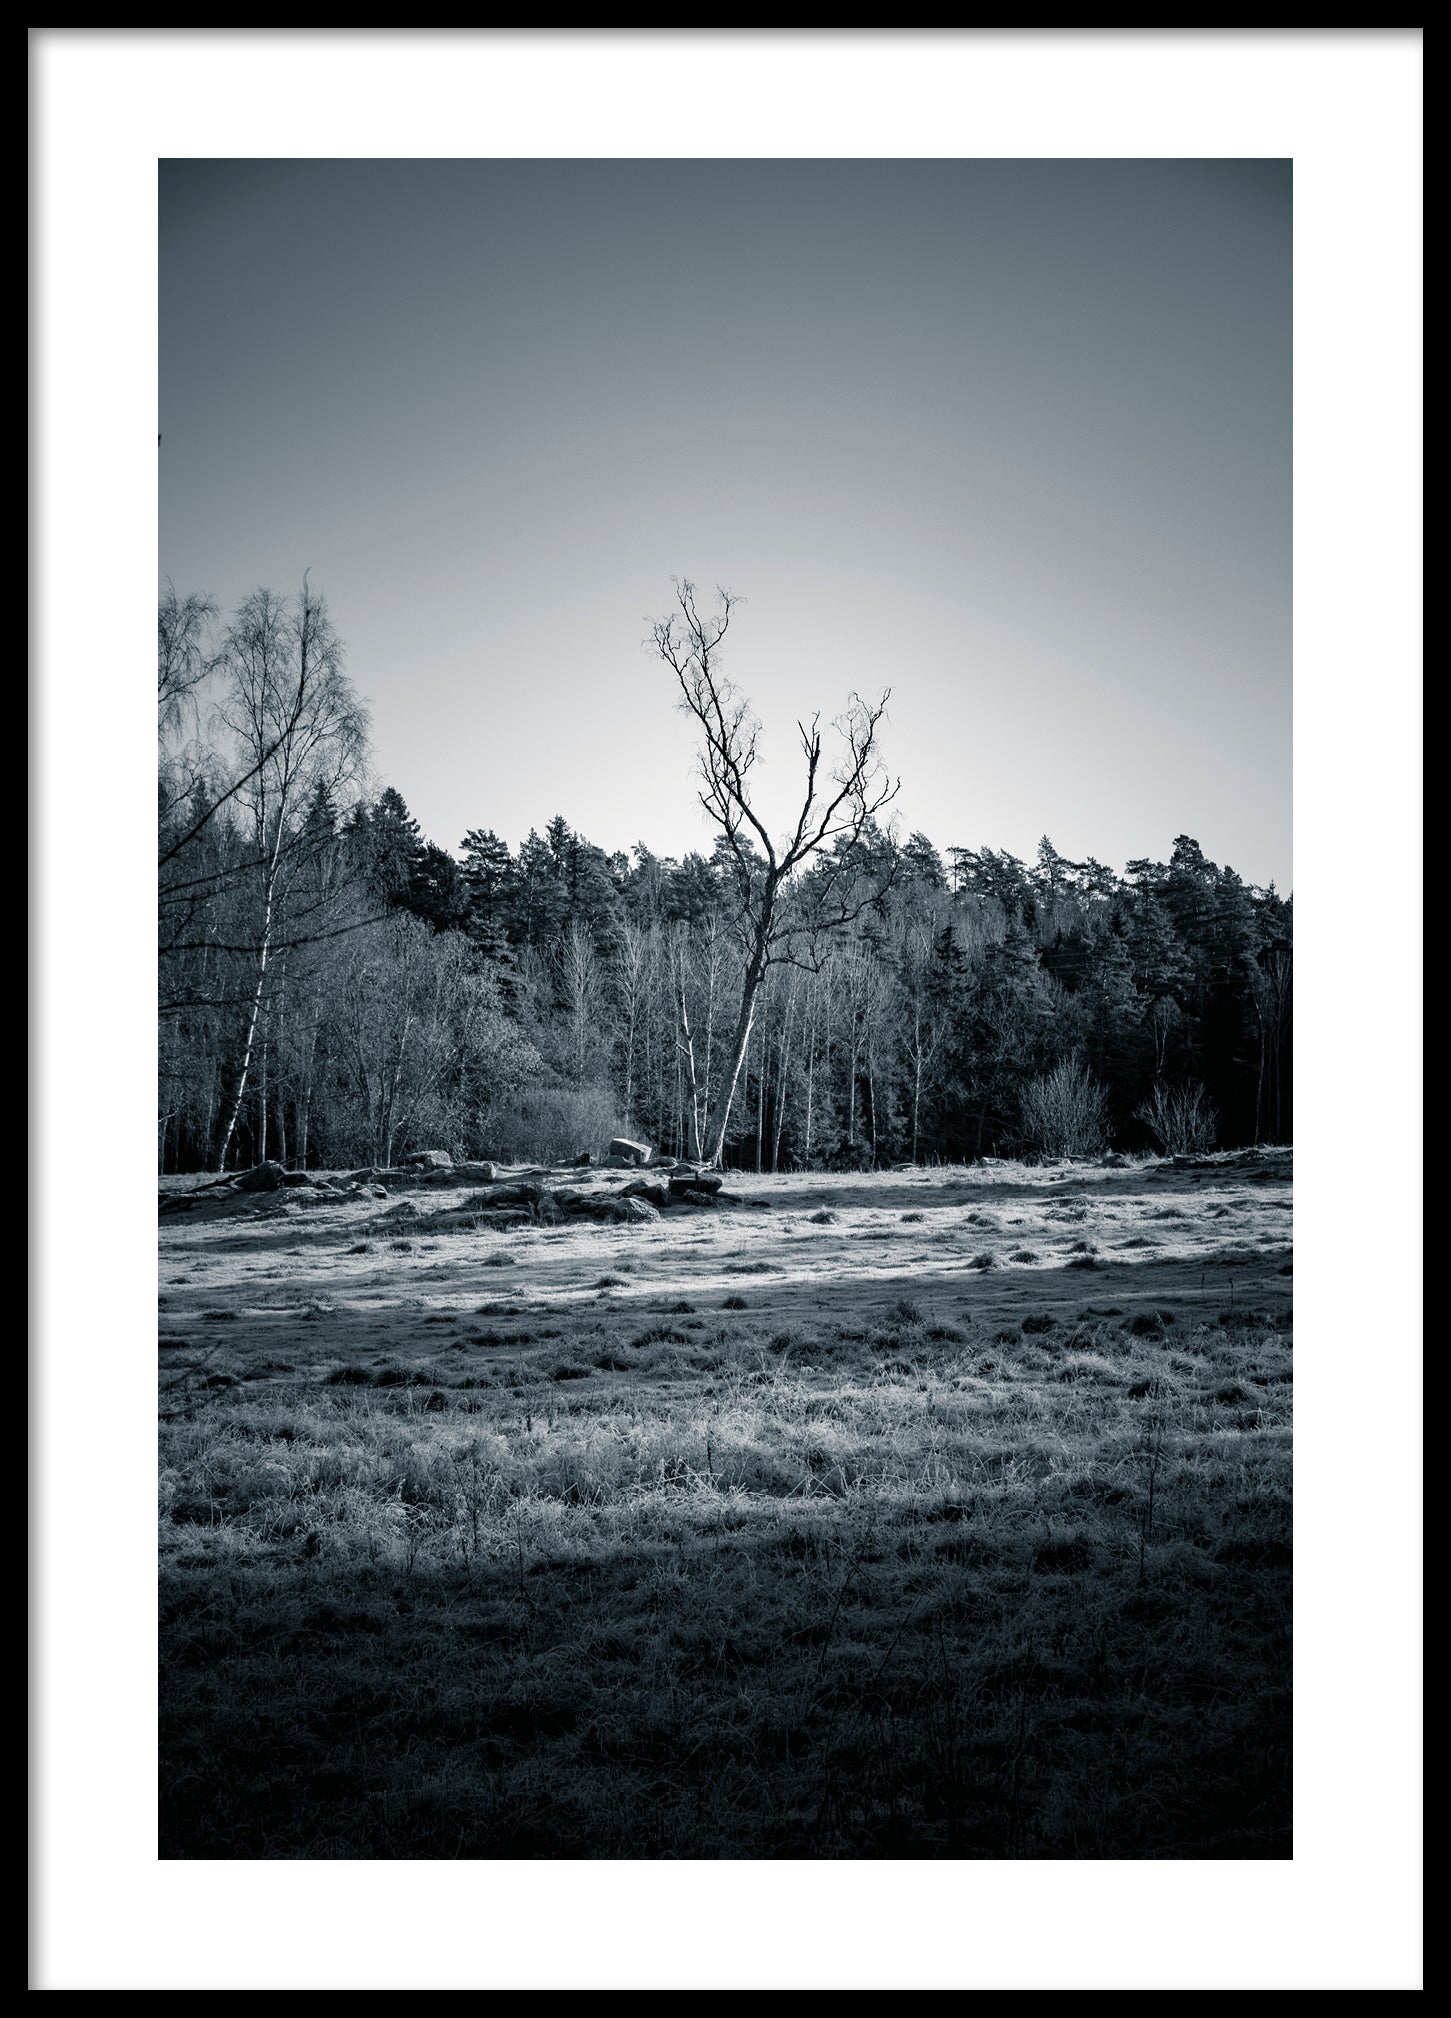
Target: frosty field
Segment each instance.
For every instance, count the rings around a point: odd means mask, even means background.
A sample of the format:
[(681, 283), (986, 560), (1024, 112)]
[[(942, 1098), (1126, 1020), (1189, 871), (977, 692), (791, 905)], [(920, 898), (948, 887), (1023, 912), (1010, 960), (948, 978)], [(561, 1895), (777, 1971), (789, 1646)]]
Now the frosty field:
[[(190, 1179), (165, 1180), (163, 1197), (199, 1200), (160, 1219), (161, 1851), (168, 1858), (1280, 1858), (1290, 1855), (1290, 1153), (1245, 1151), (1218, 1157), (727, 1179), (738, 1206), (676, 1206), (648, 1224), (482, 1224), (477, 1197), (418, 1181), (342, 1201), (286, 1191), (208, 1204)], [(626, 1174), (559, 1172), (545, 1180), (611, 1193)]]

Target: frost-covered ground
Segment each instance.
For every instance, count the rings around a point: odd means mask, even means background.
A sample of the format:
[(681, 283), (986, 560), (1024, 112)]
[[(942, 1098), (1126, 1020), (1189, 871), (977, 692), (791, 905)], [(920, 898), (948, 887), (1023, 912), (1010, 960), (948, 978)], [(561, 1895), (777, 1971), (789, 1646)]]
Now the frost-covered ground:
[[(1189, 1169), (1156, 1159), (1111, 1169), (1087, 1162), (1034, 1167), (1006, 1164), (845, 1176), (731, 1176), (730, 1190), (767, 1208), (678, 1209), (645, 1226), (604, 1226), (584, 1221), (500, 1232), (477, 1230), (454, 1193), (410, 1189), (404, 1197), (322, 1206), (284, 1192), (230, 1204), (215, 1218), (164, 1221), (161, 1254), (163, 1332), (184, 1328), (217, 1351), (219, 1368), (255, 1359), (260, 1341), (319, 1365), (333, 1352), (405, 1348), (423, 1317), (469, 1315), (484, 1290), (579, 1320), (600, 1300), (647, 1305), (664, 1295), (726, 1293), (750, 1275), (754, 1308), (784, 1313), (872, 1303), (906, 1287), (953, 1312), (1080, 1304), (1109, 1289), (1134, 1304), (1173, 1292), (1219, 1304), (1231, 1293), (1287, 1302), (1288, 1286), (1278, 1273), (1291, 1254), (1289, 1157), (1270, 1154), (1202, 1159)], [(208, 1311), (248, 1320), (245, 1339), (211, 1331)], [(624, 1190), (625, 1172), (593, 1179), (601, 1194)], [(622, 1279), (601, 1291), (606, 1272)], [(554, 1180), (578, 1186), (578, 1172)]]
[[(1278, 1151), (1196, 1160), (729, 1179), (739, 1207), (675, 1207), (648, 1224), (528, 1223), (500, 1232), (449, 1179), (346, 1202), (290, 1191), (205, 1202), (196, 1180), (163, 1185), (198, 1202), (161, 1220), (162, 1843), (168, 1857), (1281, 1857), (1289, 1854), (1290, 1157)], [(549, 1178), (602, 1197), (624, 1188), (624, 1173)]]

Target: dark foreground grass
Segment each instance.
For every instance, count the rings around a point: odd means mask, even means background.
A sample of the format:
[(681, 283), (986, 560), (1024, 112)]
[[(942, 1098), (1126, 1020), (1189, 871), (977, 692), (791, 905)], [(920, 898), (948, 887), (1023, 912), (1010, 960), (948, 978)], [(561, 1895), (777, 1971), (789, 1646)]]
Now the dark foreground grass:
[(1165, 1312), (1169, 1330), (1097, 1317), (993, 1335), (969, 1322), (928, 1325), (904, 1302), (882, 1324), (788, 1329), (712, 1310), (653, 1326), (602, 1307), (568, 1334), (465, 1337), (407, 1371), (167, 1389), (162, 1431), (161, 1850), (166, 1858), (1281, 1858), (1290, 1855), (1290, 1349), (1284, 1326), (1241, 1312)]

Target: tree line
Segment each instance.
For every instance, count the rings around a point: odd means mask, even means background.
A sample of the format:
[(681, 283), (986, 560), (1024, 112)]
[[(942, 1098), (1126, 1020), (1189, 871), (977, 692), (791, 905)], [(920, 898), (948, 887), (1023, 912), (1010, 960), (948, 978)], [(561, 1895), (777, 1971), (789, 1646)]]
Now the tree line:
[(676, 858), (601, 850), (556, 814), (515, 849), (481, 823), (448, 848), (424, 835), (398, 790), (371, 785), (367, 721), (324, 599), (305, 582), (296, 597), (259, 590), (223, 621), (212, 600), (165, 591), (159, 614), (159, 1168), (218, 1169), (272, 1158), (299, 1167), (383, 1166), (421, 1146), (510, 1160), (570, 1157), (627, 1131), (678, 1155), (761, 1171), (1151, 1148), (1180, 1151), (1291, 1139), (1292, 911), (1287, 898), (1246, 883), (1181, 834), (1165, 861), (1069, 861), (1045, 837), (1033, 861), (897, 835), (882, 816), (897, 792), (879, 759), (885, 697), (800, 726), (801, 815), (784, 840), (768, 831), (750, 800), (760, 725), (720, 665), (735, 598), (702, 610), (688, 582), (649, 639), (698, 735), (700, 799), (715, 828), (714, 848)]

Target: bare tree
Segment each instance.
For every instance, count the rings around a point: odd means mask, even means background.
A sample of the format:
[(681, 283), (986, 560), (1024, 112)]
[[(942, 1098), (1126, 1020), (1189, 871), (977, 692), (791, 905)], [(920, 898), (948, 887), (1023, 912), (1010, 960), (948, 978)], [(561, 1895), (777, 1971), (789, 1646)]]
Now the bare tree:
[(305, 838), (307, 805), (320, 788), (334, 795), (353, 781), (365, 751), (365, 715), (343, 671), (343, 651), (321, 596), (311, 591), (305, 582), (295, 603), (260, 589), (241, 607), (228, 631), (225, 655), (228, 689), (220, 715), (240, 747), (245, 768), (237, 796), (247, 826), (255, 908), (250, 941), (255, 961), (233, 1094), (217, 1166), (224, 1170), (247, 1090), (270, 979), (269, 965), (279, 946), (282, 905), (293, 863)]
[(217, 659), (210, 642), (210, 627), (219, 612), (214, 599), (192, 593), (181, 599), (168, 579), (158, 607), (158, 734), (162, 738), (180, 733), (189, 712), (195, 722), (195, 694), (214, 667)]
[(569, 1064), (575, 1086), (585, 1084), (599, 1021), (601, 984), (600, 966), (589, 924), (577, 918), (570, 921), (558, 954), (560, 986), (569, 1033)]
[[(684, 708), (701, 730), (699, 800), (724, 838), (733, 870), (737, 924), (744, 960), (740, 1006), (706, 1132), (705, 1161), (718, 1166), (764, 977), (772, 966), (795, 957), (790, 942), (806, 922), (813, 933), (852, 922), (881, 891), (861, 892), (854, 852), (874, 816), (896, 796), (899, 782), (887, 779), (876, 745), (890, 690), (873, 704), (852, 695), (847, 710), (833, 722), (839, 745), (835, 765), (824, 770), (820, 715), (797, 725), (806, 772), (800, 813), (792, 832), (778, 844), (752, 806), (752, 774), (758, 758), (761, 724), (721, 668), (721, 650), (738, 598), (720, 588), (714, 614), (701, 612), (692, 582), (676, 581), (677, 608), (652, 624), (647, 642), (676, 677)], [(791, 917), (783, 898), (801, 869), (814, 860), (818, 870), (812, 881), (809, 921)]]
[(650, 949), (648, 932), (634, 918), (624, 917), (620, 922), (617, 945), (610, 967), (610, 978), (622, 1026), (619, 1034), (624, 1070), (623, 1099), (626, 1122), (630, 1120), (634, 1098), (637, 1037), (645, 996)]
[(934, 941), (931, 927), (918, 924), (907, 931), (899, 957), (903, 985), (901, 1015), (902, 1040), (910, 1072), (910, 1108), (911, 1122), (910, 1161), (915, 1165), (918, 1159), (923, 1088), (946, 1039), (942, 1020), (935, 1015), (927, 993)]

